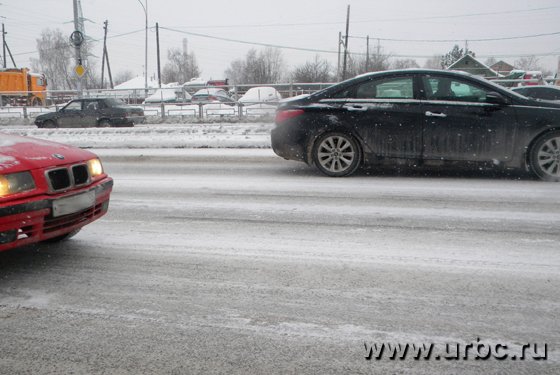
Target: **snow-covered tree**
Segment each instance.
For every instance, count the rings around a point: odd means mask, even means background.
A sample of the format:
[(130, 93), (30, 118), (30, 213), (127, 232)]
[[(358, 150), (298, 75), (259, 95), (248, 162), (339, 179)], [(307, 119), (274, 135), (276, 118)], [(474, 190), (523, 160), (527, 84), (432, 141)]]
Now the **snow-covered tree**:
[(312, 61), (308, 61), (305, 63), (295, 68), (292, 73), (292, 82), (331, 82), (334, 78), (332, 72), (332, 67), (330, 63), (325, 59), (321, 59), (319, 55), (316, 55)]
[(173, 48), (168, 50), (168, 63), (163, 67), (162, 74), (162, 78), (163, 82), (175, 82), (184, 83), (189, 81), (193, 78), (200, 76), (200, 70), (197, 63), (196, 58), (193, 52), (189, 53), (180, 50), (180, 49)]
[(281, 51), (277, 48), (268, 47), (258, 52), (254, 49), (249, 50), (244, 60), (240, 59), (235, 60), (230, 63), (230, 67), (225, 71), (225, 75), (235, 84), (271, 84), (280, 82), (283, 76), (285, 69), (285, 65)]

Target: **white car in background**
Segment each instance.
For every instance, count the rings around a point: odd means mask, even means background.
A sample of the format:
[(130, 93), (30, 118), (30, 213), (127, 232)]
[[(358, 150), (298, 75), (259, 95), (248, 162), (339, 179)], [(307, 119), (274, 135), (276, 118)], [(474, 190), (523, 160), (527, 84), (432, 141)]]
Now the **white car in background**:
[(282, 98), (281, 94), (273, 87), (255, 87), (248, 90), (238, 101), (239, 102), (247, 105), (268, 102), (279, 102)]
[(238, 101), (242, 107), (243, 115), (248, 116), (260, 116), (273, 115), (276, 111), (277, 106), (282, 97), (280, 93), (274, 87), (255, 87), (248, 90)]
[(172, 83), (166, 84), (160, 88), (155, 91), (155, 93), (146, 98), (143, 104), (162, 103), (174, 103), (191, 102), (191, 96), (185, 89), (176, 82)]

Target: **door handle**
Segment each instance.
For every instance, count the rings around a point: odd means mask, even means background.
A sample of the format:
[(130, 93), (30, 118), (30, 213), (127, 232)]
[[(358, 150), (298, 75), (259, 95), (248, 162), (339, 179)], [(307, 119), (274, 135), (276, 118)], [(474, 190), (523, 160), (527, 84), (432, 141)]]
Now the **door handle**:
[(367, 107), (366, 106), (358, 105), (349, 105), (345, 108), (349, 111), (367, 111)]
[(425, 116), (430, 117), (434, 117), (445, 118), (448, 116), (444, 113), (435, 113), (430, 111), (426, 111), (425, 114)]

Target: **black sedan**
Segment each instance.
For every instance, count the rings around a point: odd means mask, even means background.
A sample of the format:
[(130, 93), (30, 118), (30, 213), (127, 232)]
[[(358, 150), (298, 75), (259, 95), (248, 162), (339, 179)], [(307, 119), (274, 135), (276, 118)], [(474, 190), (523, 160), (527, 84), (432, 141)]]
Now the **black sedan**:
[(56, 112), (45, 113), (36, 117), (35, 121), (35, 125), (40, 128), (77, 127), (99, 127), (122, 126), (132, 126), (136, 123), (140, 123), (145, 120), (143, 108), (128, 105), (119, 99), (111, 98), (85, 98), (73, 100)]
[(415, 165), (435, 165), (471, 163), (482, 163), (505, 168), (527, 168), (543, 180), (560, 181), (560, 104), (529, 99), (483, 79), (460, 72), (418, 69), (369, 73), (340, 83), (306, 97), (299, 97), (280, 105), (276, 115), (276, 125), (271, 134), (272, 146), (276, 154), (284, 158), (313, 164), (323, 173), (330, 176), (348, 176), (362, 165), (408, 163)]

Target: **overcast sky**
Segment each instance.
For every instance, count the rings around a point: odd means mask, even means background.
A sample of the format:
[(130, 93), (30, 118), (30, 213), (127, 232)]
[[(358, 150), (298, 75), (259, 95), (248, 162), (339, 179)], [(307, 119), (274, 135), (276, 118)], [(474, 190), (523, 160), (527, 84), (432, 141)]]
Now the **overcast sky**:
[[(168, 48), (182, 48), (184, 38), (188, 38), (188, 49), (195, 54), (204, 79), (221, 79), (232, 60), (244, 57), (249, 48), (261, 49), (265, 47), (210, 38), (185, 33), (196, 33), (219, 38), (321, 51), (320, 56), (327, 58), (336, 66), (338, 32), (344, 32), (347, 5), (351, 6), (349, 35), (355, 37), (370, 36), (372, 49), (377, 46), (377, 37), (384, 52), (396, 56), (415, 57), (422, 66), (426, 56), (445, 53), (453, 47), (454, 41), (439, 42), (435, 40), (456, 40), (463, 48), (467, 39), (468, 45), (483, 61), (490, 55), (512, 63), (522, 55), (539, 55), (541, 66), (556, 71), (560, 47), (560, 3), (556, 0), (529, 1), (515, 0), (470, 0), (466, 1), (406, 0), (381, 1), (365, 0), (284, 0), (280, 1), (230, 0), (193, 1), (183, 0), (139, 0), (148, 3), (149, 26), (160, 24), (160, 36), (163, 64)], [(129, 69), (136, 75), (142, 75), (144, 63), (144, 34), (145, 14), (138, 0), (81, 0), (83, 16), (89, 20), (85, 23), (88, 36), (100, 40), (94, 52), (101, 58), (104, 19), (109, 21), (108, 49), (113, 74)], [(30, 57), (36, 56), (36, 40), (44, 28), (59, 28), (68, 36), (73, 29), (73, 0), (0, 0), (0, 18), (5, 25), (7, 42), (19, 66), (28, 66)], [(283, 56), (290, 68), (313, 58), (317, 52), (282, 49)], [(155, 75), (156, 68), (155, 30), (149, 31), (149, 75)], [(365, 52), (366, 44), (365, 39), (351, 38), (348, 45), (351, 52)], [(551, 33), (558, 34), (538, 37), (495, 41), (474, 41), (478, 39), (497, 39)], [(404, 39), (409, 41), (390, 41), (385, 39)], [(117, 35), (137, 31), (125, 36)]]

